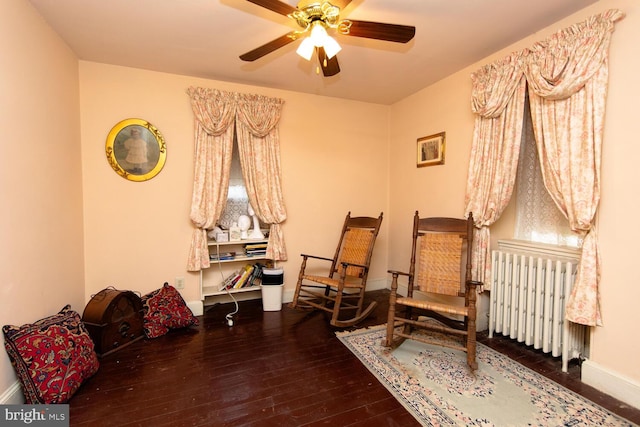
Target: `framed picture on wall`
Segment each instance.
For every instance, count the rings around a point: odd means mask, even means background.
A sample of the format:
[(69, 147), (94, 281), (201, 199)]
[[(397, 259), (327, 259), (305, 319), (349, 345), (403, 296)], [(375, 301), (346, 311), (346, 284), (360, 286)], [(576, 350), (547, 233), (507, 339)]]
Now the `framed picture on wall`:
[(417, 167), (440, 165), (444, 164), (445, 154), (445, 132), (440, 133), (420, 138), (417, 139)]
[(146, 181), (157, 175), (162, 169), (165, 163), (167, 150), (164, 139), (156, 127), (142, 119), (131, 118), (123, 120), (115, 125), (108, 134), (105, 150), (108, 162), (115, 172), (124, 178), (131, 181)]

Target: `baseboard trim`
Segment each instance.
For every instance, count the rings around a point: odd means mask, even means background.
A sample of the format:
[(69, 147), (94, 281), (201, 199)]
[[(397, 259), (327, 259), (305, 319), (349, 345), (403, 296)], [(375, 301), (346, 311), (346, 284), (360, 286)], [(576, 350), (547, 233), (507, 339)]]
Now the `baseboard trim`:
[[(373, 290), (388, 289), (387, 280), (385, 279), (375, 279), (373, 280), (369, 280), (367, 284), (367, 290), (369, 291)], [(203, 301), (196, 300), (198, 301), (190, 301), (186, 303), (191, 310), (195, 316), (199, 316), (203, 315), (204, 311), (204, 305)], [(288, 290), (283, 291), (283, 303), (289, 303), (293, 300), (293, 296), (295, 292), (295, 288)]]
[(589, 360), (585, 360), (581, 366), (581, 379), (584, 383), (636, 408), (640, 408), (640, 383), (625, 377), (598, 364)]
[[(384, 289), (388, 289), (387, 283), (386, 279), (374, 279), (367, 281), (367, 288), (366, 286), (367, 291), (379, 290)], [(285, 290), (283, 293), (283, 303), (289, 303), (293, 301), (293, 296), (295, 292), (295, 287), (289, 290)]]
[(23, 404), (24, 402), (24, 396), (19, 381), (17, 381), (14, 383), (0, 395), (0, 404), (4, 405), (8, 405)]
[(390, 286), (388, 286), (386, 277), (382, 279), (376, 279), (368, 280), (367, 283), (367, 291), (370, 291), (386, 289), (390, 289)]
[(193, 312), (194, 316), (199, 316), (203, 315), (204, 311), (204, 305), (203, 301), (198, 300), (196, 301), (192, 301), (186, 302), (187, 305), (189, 309)]

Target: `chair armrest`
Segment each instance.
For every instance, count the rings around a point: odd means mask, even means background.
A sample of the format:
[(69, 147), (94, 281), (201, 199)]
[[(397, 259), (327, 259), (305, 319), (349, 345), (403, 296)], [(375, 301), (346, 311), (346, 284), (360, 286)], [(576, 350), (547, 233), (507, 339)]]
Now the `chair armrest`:
[[(460, 295), (461, 296), (465, 296), (465, 294), (468, 296), (472, 294), (476, 294), (478, 288), (482, 289), (483, 283), (483, 282), (471, 280), (469, 280), (465, 282), (465, 292)], [(474, 298), (475, 300), (475, 295)]]
[(333, 260), (334, 259), (323, 257), (306, 254), (302, 254), (300, 255), (306, 259), (306, 258), (310, 258), (315, 259), (328, 261), (332, 262)]
[(347, 266), (351, 266), (360, 267), (366, 269), (370, 268), (366, 265), (356, 263), (348, 262), (341, 262), (341, 265), (346, 268)]
[[(391, 291), (392, 296), (391, 297), (394, 302), (396, 297), (396, 295), (395, 297), (398, 287), (398, 277), (401, 275), (409, 277), (411, 277), (410, 273), (403, 272), (396, 270), (388, 270), (388, 273), (392, 274)], [(411, 297), (412, 293), (412, 289), (408, 289), (409, 295), (407, 296)], [(409, 282), (411, 281), (410, 279)]]
[(399, 275), (410, 276), (410, 274), (408, 273), (395, 270), (388, 270), (388, 273), (396, 276)]

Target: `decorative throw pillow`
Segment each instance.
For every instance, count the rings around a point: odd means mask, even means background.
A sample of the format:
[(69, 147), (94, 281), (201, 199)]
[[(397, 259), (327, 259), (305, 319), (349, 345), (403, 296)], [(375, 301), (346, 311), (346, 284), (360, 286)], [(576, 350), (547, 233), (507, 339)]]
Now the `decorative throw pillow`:
[(94, 344), (78, 313), (70, 309), (68, 304), (57, 314), (44, 318), (33, 323), (20, 326), (6, 325), (2, 328), (7, 352), (21, 384), (27, 404), (54, 404), (67, 402), (82, 384), (87, 379), (96, 373), (99, 367), (98, 359), (94, 349)]
[(145, 295), (142, 298), (144, 316), (143, 321), (144, 332), (147, 338), (155, 338), (166, 334), (169, 330), (174, 329), (182, 328), (198, 324), (198, 320), (193, 314), (178, 291), (166, 282), (163, 287)]

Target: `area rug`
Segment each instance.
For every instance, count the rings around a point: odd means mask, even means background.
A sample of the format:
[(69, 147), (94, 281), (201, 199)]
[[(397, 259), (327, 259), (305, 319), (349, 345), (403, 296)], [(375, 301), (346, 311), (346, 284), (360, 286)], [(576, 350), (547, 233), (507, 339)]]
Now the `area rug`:
[(392, 350), (381, 345), (386, 335), (385, 325), (349, 332), (338, 332), (337, 336), (422, 425), (431, 426), (636, 426), (630, 422), (482, 344), (478, 343), (477, 354), (478, 370), (472, 375), (466, 364), (466, 355), (459, 351), (409, 340)]

